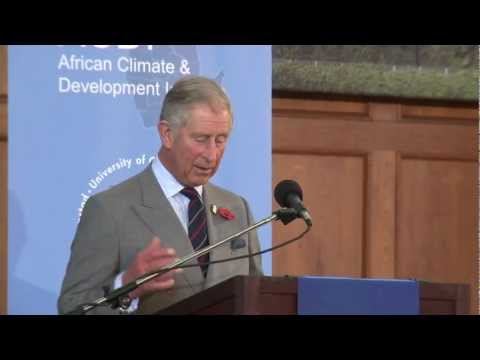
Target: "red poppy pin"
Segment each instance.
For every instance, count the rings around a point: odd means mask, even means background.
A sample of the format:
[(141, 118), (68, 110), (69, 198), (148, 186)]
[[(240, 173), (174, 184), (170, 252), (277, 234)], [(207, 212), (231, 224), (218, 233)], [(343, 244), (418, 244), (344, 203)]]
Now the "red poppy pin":
[(212, 204), (211, 206), (211, 210), (214, 215), (219, 215), (225, 219), (228, 220), (232, 220), (235, 218), (235, 214), (230, 210), (227, 208), (221, 207), (217, 207), (217, 206)]

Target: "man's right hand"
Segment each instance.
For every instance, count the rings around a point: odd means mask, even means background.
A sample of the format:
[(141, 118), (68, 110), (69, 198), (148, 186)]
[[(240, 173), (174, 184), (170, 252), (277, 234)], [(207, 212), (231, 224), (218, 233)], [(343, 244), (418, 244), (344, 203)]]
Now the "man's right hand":
[[(134, 260), (123, 274), (122, 281), (123, 285), (128, 283), (147, 273), (160, 269), (160, 268), (177, 260), (175, 249), (163, 247), (159, 238), (158, 237), (154, 237), (150, 244), (144, 249), (137, 254)], [(138, 298), (146, 294), (158, 291), (172, 288), (175, 283), (174, 274), (179, 272), (183, 269), (177, 269), (156, 277), (142, 285), (130, 293), (129, 295), (131, 299)]]

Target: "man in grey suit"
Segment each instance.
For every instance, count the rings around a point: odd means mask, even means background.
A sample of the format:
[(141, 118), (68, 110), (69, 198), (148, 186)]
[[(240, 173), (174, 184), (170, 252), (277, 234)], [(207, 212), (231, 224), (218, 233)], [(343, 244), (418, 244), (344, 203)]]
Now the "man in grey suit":
[[(216, 82), (202, 77), (187, 77), (178, 81), (165, 97), (158, 128), (162, 144), (157, 156), (144, 171), (106, 191), (93, 196), (87, 201), (71, 247), (71, 254), (58, 302), (58, 309), (61, 314), (71, 311), (81, 304), (90, 302), (104, 295), (104, 291), (118, 288), (148, 272), (153, 271), (208, 244), (213, 244), (252, 224), (253, 220), (246, 200), (208, 182), (219, 167), (233, 123), (233, 117), (228, 97)], [(141, 286), (128, 295), (132, 301), (126, 313), (150, 314), (154, 313), (194, 294), (236, 275), (262, 275), (260, 256), (215, 264), (204, 264), (208, 262), (256, 252), (260, 249), (256, 232), (250, 232), (242, 238), (220, 246), (211, 251), (208, 258), (199, 260), (203, 266), (171, 271)], [(120, 314), (121, 310), (100, 306), (89, 313), (104, 314)]]

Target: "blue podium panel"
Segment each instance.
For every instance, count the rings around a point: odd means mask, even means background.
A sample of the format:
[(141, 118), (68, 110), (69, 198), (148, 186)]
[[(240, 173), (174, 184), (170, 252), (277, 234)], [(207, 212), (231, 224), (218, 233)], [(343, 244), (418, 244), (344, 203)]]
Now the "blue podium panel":
[(416, 315), (420, 314), (419, 291), (418, 281), (406, 280), (349, 278), (331, 277), (308, 277), (298, 277), (298, 291), (297, 314), (302, 315)]

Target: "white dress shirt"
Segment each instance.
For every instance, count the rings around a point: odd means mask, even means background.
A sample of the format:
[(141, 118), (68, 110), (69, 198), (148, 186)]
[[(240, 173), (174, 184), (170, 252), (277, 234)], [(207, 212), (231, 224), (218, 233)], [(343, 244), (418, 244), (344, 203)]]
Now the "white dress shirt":
[[(179, 183), (175, 178), (165, 167), (157, 157), (152, 162), (152, 169), (159, 184), (176, 213), (186, 232), (188, 234), (188, 212), (189, 198), (179, 192), (186, 186)], [(195, 188), (199, 195), (201, 200), (202, 200), (203, 185), (195, 187)]]

